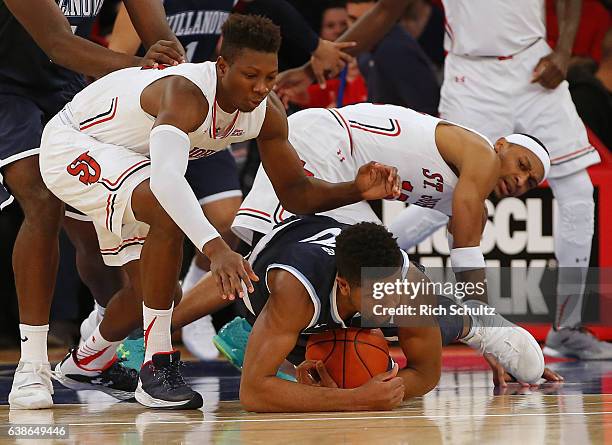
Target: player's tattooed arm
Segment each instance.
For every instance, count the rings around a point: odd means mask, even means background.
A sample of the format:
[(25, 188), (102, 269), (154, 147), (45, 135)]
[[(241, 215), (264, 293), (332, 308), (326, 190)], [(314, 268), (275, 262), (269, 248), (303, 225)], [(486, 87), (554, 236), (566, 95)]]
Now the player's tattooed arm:
[(439, 326), (434, 321), (431, 326), (415, 327), (402, 327), (398, 329), (399, 344), (408, 360), (407, 366), (398, 372), (398, 377), (403, 378), (405, 390), (404, 400), (424, 395), (430, 391), (438, 384), (441, 373), (442, 351), (442, 343)]
[(267, 281), (270, 291), (270, 296), (253, 327), (246, 351), (240, 387), (240, 400), (246, 410), (260, 412), (306, 412), (329, 411), (380, 410), (395, 408), (401, 401), (403, 394), (403, 382), (394, 376), (384, 381), (382, 377), (373, 379), (361, 387), (353, 389), (340, 389), (336, 387), (316, 386), (285, 381), (276, 376), (277, 369), (295, 346), (300, 332), (309, 325), (314, 313), (312, 301), (305, 288), (295, 276), (283, 270), (272, 270), (268, 273)]
[[(83, 74), (95, 77), (100, 77), (113, 71), (127, 67), (140, 65), (143, 58), (117, 53), (97, 44), (73, 34), (70, 24), (56, 3), (52, 0), (5, 0), (5, 3), (10, 11), (49, 58), (53, 63)], [(156, 45), (154, 57), (162, 52), (166, 57), (171, 51)]]
[(326, 211), (366, 199), (379, 199), (390, 196), (398, 197), (400, 190), (400, 179), (395, 168), (376, 163), (370, 163), (361, 167), (354, 181), (339, 183), (332, 183), (307, 176), (303, 169), (303, 164), (288, 140), (288, 126), (286, 114), (282, 104), (273, 92), (269, 97), (265, 120), (257, 140), (263, 165), (282, 204), (289, 211), (296, 214), (308, 214)]

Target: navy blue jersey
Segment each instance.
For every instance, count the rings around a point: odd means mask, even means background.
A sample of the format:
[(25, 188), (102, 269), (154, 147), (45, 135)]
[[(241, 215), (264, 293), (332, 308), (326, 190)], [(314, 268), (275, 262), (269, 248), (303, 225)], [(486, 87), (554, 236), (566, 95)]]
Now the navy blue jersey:
[[(73, 95), (85, 86), (84, 76), (52, 63), (47, 56), (7, 8), (4, 0), (0, 0), (0, 61), (0, 93), (18, 94), (32, 96), (55, 94), (61, 91), (69, 92)], [(83, 37), (88, 35), (94, 20), (102, 6), (104, 0), (57, 0), (58, 5), (70, 23), (75, 34)]]
[[(351, 320), (342, 320), (338, 312), (337, 301), (335, 238), (346, 225), (324, 216), (308, 216), (306, 217), (289, 219), (260, 241), (253, 251), (251, 261), (254, 272), (260, 277), (260, 282), (254, 282), (255, 291), (243, 299), (248, 311), (247, 320), (253, 324), (265, 305), (270, 295), (267, 284), (267, 275), (270, 270), (280, 269), (291, 273), (303, 284), (311, 299), (315, 310), (309, 325), (301, 333), (311, 334), (327, 330), (347, 327)], [(404, 276), (408, 266), (408, 257), (404, 255)]]
[(236, 0), (165, 0), (164, 5), (169, 25), (185, 49), (188, 62), (201, 62), (214, 60), (215, 50), (221, 34), (221, 29), (237, 2)]

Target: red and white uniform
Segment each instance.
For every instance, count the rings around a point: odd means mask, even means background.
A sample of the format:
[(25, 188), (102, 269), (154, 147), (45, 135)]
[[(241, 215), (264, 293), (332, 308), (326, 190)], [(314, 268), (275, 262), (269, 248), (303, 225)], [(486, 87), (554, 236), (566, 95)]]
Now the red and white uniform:
[(599, 155), (588, 141), (585, 128), (577, 113), (565, 81), (554, 90), (547, 89), (536, 83), (531, 83), (533, 71), (540, 59), (550, 53), (551, 49), (546, 42), (544, 0), (443, 0), (446, 16), (446, 48), (449, 52), (445, 64), (445, 73), (439, 109), (441, 118), (480, 130), (493, 142), (503, 136), (517, 132), (528, 133), (540, 139), (551, 153), (551, 171), (549, 177), (556, 178), (574, 173), (600, 161)]
[[(452, 208), (452, 197), (458, 178), (441, 156), (435, 142), (435, 129), (442, 120), (409, 109), (391, 105), (376, 105), (363, 103), (338, 109), (308, 109), (289, 116), (289, 140), (302, 160), (306, 174), (331, 182), (352, 181), (361, 165), (374, 161), (397, 167), (402, 181), (402, 193), (399, 200), (437, 210), (450, 216)], [(251, 191), (245, 199), (232, 225), (234, 232), (247, 243), (251, 243), (253, 232), (268, 233), (275, 225), (292, 215), (283, 209), (264, 170), (260, 166)], [(352, 224), (362, 221), (380, 222), (368, 204), (364, 201), (323, 213), (341, 222)]]
[(266, 99), (251, 113), (236, 112), (230, 115), (222, 111), (216, 104), (217, 75), (215, 62), (187, 63), (159, 69), (128, 68), (114, 72), (93, 83), (80, 92), (45, 127), (41, 141), (40, 166), (43, 179), (48, 188), (63, 201), (90, 217), (96, 228), (104, 261), (109, 265), (120, 265), (138, 258), (149, 226), (136, 220), (129, 205), (133, 189), (150, 176), (149, 137), (155, 118), (144, 111), (140, 105), (141, 92), (149, 85), (166, 76), (182, 76), (194, 83), (202, 92), (209, 104), (209, 111), (203, 124), (188, 136), (190, 140), (190, 159), (200, 158), (224, 149), (231, 143), (244, 141), (258, 136), (266, 114)]

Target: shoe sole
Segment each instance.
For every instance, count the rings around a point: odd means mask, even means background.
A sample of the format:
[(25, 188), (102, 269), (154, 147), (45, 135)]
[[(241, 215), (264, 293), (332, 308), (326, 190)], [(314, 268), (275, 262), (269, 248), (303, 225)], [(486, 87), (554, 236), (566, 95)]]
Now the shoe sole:
[(186, 401), (179, 401), (175, 402), (157, 399), (149, 395), (142, 387), (140, 380), (134, 395), (137, 402), (144, 406), (151, 408), (174, 410), (183, 410), (198, 409), (203, 406), (203, 398), (197, 391), (192, 398)]
[(88, 390), (94, 390), (103, 392), (121, 401), (129, 400), (134, 398), (135, 394), (132, 392), (114, 389), (99, 385), (95, 385), (74, 380), (67, 377), (62, 374), (60, 368), (61, 362), (56, 365), (53, 375), (54, 379), (64, 386), (75, 391)]
[(545, 362), (542, 349), (535, 339), (528, 331), (521, 327), (515, 327), (524, 335), (528, 338), (529, 344), (538, 355), (540, 362), (539, 367), (540, 371), (536, 379), (529, 379), (523, 380), (527, 383), (535, 383), (539, 381), (542, 377), (545, 367)]
[[(8, 398), (10, 409), (23, 410), (30, 410), (47, 409), (53, 407), (53, 402), (51, 394), (47, 392), (40, 391), (42, 395), (44, 392), (44, 400), (38, 397), (30, 396), (18, 396), (20, 395), (13, 396), (10, 393)], [(48, 398), (46, 397), (48, 394)]]
[(238, 363), (238, 361), (234, 358), (230, 352), (233, 348), (220, 337), (218, 335), (214, 336), (212, 341), (215, 346), (223, 356), (227, 358), (230, 363), (237, 369), (242, 372), (242, 363)]

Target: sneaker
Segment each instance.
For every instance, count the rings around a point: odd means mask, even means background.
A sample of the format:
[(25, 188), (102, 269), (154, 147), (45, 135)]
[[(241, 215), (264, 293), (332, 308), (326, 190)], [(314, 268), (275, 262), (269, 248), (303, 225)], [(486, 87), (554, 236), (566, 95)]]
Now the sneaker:
[(202, 396), (187, 385), (182, 376), (180, 368), (182, 364), (180, 360), (180, 352), (175, 350), (167, 353), (158, 353), (153, 355), (151, 360), (143, 364), (135, 395), (136, 400), (144, 406), (155, 408), (178, 409), (197, 409), (203, 406)]
[(489, 308), (490, 306), (476, 300), (468, 300), (463, 305), (472, 309), (472, 319), (475, 328), (472, 336), (461, 341), (474, 349), (479, 350), (481, 354), (488, 353), (494, 356), (506, 370), (510, 374), (519, 381), (532, 384), (538, 382), (543, 374), (545, 365), (542, 350), (533, 336), (526, 330), (512, 323), (497, 313), (493, 315), (474, 315), (480, 307)]
[(52, 395), (54, 392), (51, 380), (52, 374), (49, 362), (28, 362), (20, 361), (15, 371), (14, 377), (11, 390), (8, 399), (11, 409), (40, 409), (51, 408), (53, 405)]
[(244, 355), (249, 336), (252, 329), (251, 325), (243, 318), (236, 316), (233, 320), (223, 326), (218, 333), (212, 338), (213, 343), (216, 347), (230, 362), (234, 366), (239, 370), (242, 370), (244, 359)]
[(218, 358), (218, 352), (213, 342), (213, 337), (217, 334), (212, 323), (212, 317), (208, 315), (197, 320), (182, 328), (182, 341), (189, 351), (196, 357), (201, 360), (212, 360)]
[(581, 360), (608, 360), (612, 359), (612, 344), (598, 339), (589, 331), (585, 328), (562, 328), (557, 330), (551, 329), (547, 336), (544, 350), (544, 354), (554, 357), (571, 358), (575, 358)]
[(133, 338), (127, 337), (117, 348), (117, 356), (122, 366), (133, 369), (139, 372), (142, 366), (144, 360), (145, 354), (144, 338), (141, 332), (139, 337)]
[[(252, 329), (251, 325), (243, 318), (239, 317), (235, 317), (234, 319), (222, 327), (218, 334), (214, 336), (212, 341), (221, 354), (227, 358), (230, 363), (240, 371), (242, 371), (243, 362), (249, 335)], [(279, 370), (276, 377), (289, 381), (296, 382), (296, 378), (290, 374)], [(295, 369), (292, 364), (286, 365)]]
[(76, 357), (76, 348), (73, 348), (66, 356), (55, 368), (54, 378), (64, 386), (76, 391), (83, 390), (97, 390), (106, 393), (119, 400), (127, 400), (133, 398), (138, 382), (138, 371), (122, 366), (116, 358), (112, 360), (104, 369), (94, 374), (90, 371), (82, 369), (78, 364)]

